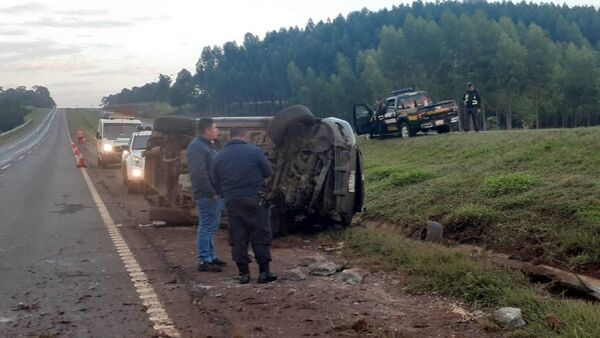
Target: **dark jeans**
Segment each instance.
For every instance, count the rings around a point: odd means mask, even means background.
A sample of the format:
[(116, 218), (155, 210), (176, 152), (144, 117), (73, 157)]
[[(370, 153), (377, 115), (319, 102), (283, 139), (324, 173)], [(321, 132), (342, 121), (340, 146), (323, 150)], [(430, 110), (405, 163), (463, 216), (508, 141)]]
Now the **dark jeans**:
[(232, 257), (235, 262), (239, 264), (246, 265), (250, 263), (250, 259), (248, 255), (248, 247), (251, 242), (257, 264), (261, 265), (271, 261), (270, 244), (271, 246), (272, 233), (270, 221), (270, 208), (263, 206), (259, 206), (259, 196), (254, 197), (246, 197), (230, 198), (226, 199), (225, 204), (227, 211), (229, 226), (229, 243), (232, 249)]
[(477, 132), (481, 129), (479, 125), (479, 114), (478, 112), (479, 108), (473, 108), (467, 107), (466, 109), (465, 116), (464, 131), (468, 132), (470, 129), (470, 121), (472, 118), (474, 129)]

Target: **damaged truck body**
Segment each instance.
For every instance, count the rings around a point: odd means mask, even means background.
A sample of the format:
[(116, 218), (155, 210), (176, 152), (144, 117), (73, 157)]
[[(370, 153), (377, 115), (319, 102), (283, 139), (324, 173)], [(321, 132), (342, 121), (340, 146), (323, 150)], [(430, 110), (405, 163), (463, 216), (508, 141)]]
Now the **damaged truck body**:
[[(272, 224), (274, 233), (279, 234), (293, 228), (332, 224), (349, 225), (355, 212), (363, 211), (364, 187), (362, 165), (362, 156), (349, 122), (335, 118), (315, 118), (305, 106), (292, 106), (271, 117), (218, 117), (213, 119), (220, 131), (215, 145), (220, 149), (229, 139), (229, 131), (234, 127), (242, 127), (248, 131), (247, 140), (261, 148), (272, 163), (274, 175), (267, 180), (264, 193), (272, 208)], [(198, 214), (192, 195), (191, 182), (187, 165), (186, 147), (195, 136), (196, 119), (183, 117), (160, 117), (154, 120), (154, 127), (145, 152), (145, 196), (150, 205), (150, 218), (173, 224), (191, 224), (197, 221)]]

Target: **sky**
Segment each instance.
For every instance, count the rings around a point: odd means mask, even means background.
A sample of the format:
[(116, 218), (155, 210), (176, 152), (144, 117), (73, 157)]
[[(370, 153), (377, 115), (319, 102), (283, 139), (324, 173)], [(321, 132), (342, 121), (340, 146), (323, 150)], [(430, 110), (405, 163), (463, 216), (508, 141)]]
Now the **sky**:
[[(175, 76), (183, 67), (193, 72), (203, 47), (221, 45), (228, 41), (242, 41), (245, 34), (250, 32), (263, 38), (266, 32), (292, 26), (304, 27), (310, 17), (316, 22), (366, 8), (375, 11), (402, 3), (411, 3), (412, 0), (223, 0), (216, 1), (196, 0), (87, 0), (49, 0), (37, 2), (22, 0), (0, 0), (0, 86), (7, 88), (40, 85), (48, 88), (59, 107), (97, 107), (102, 97), (119, 91), (125, 87), (139, 86), (157, 79), (159, 73)], [(600, 6), (600, 0), (564, 0), (569, 5), (587, 5)]]

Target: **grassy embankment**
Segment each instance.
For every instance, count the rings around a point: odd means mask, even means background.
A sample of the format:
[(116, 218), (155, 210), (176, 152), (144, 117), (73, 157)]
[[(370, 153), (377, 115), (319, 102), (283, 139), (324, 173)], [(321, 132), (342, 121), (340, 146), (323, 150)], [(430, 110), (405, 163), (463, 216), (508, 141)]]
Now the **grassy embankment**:
[(24, 133), (36, 127), (47, 115), (52, 109), (46, 108), (30, 108), (30, 112), (25, 116), (25, 122), (32, 120), (29, 124), (15, 132), (8, 135), (0, 136), (0, 144), (5, 143), (17, 138)]
[(98, 126), (99, 115), (97, 111), (92, 110), (80, 109), (67, 109), (65, 110), (68, 122), (71, 128), (81, 128), (84, 133), (87, 143), (94, 142), (95, 138), (96, 131)]
[[(398, 231), (409, 235), (428, 219), (439, 220), (445, 225), (448, 237), (461, 241), (480, 244), (518, 256), (581, 269), (596, 269), (600, 264), (600, 191), (598, 183), (600, 156), (597, 148), (600, 143), (600, 128), (566, 130), (520, 131), (480, 134), (459, 134), (419, 137), (407, 140), (394, 139), (365, 141), (361, 144), (365, 159), (367, 194), (367, 210), (365, 218), (385, 221), (396, 226)], [(584, 301), (568, 300), (551, 295), (540, 286), (534, 286), (521, 274), (493, 266), (482, 260), (449, 248), (409, 241), (386, 230), (353, 228), (343, 232), (337, 232), (332, 235), (346, 242), (347, 254), (375, 265), (376, 269), (399, 271), (409, 275), (409, 287), (414, 290), (432, 291), (484, 307), (514, 306), (522, 308), (528, 327), (510, 334), (516, 336), (535, 336), (600, 337), (600, 305)]]

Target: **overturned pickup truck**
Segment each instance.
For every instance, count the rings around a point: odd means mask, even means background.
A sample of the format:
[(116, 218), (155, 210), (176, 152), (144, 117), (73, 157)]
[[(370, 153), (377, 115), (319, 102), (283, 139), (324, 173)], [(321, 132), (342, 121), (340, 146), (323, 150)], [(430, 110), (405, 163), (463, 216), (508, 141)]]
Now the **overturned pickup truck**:
[[(219, 149), (229, 138), (229, 131), (234, 127), (242, 127), (248, 130), (247, 140), (263, 149), (273, 166), (274, 175), (266, 182), (265, 194), (272, 207), (272, 224), (274, 233), (282, 233), (293, 228), (332, 224), (349, 225), (355, 212), (363, 210), (364, 185), (362, 167), (362, 156), (349, 122), (335, 118), (315, 118), (305, 106), (291, 106), (272, 117), (220, 117), (214, 118), (220, 132), (216, 145)], [(188, 224), (196, 222), (198, 215), (192, 195), (191, 182), (187, 165), (186, 147), (195, 136), (196, 119), (181, 117), (160, 117), (154, 120), (154, 127), (145, 152), (145, 196), (151, 205), (150, 218), (176, 224)]]

